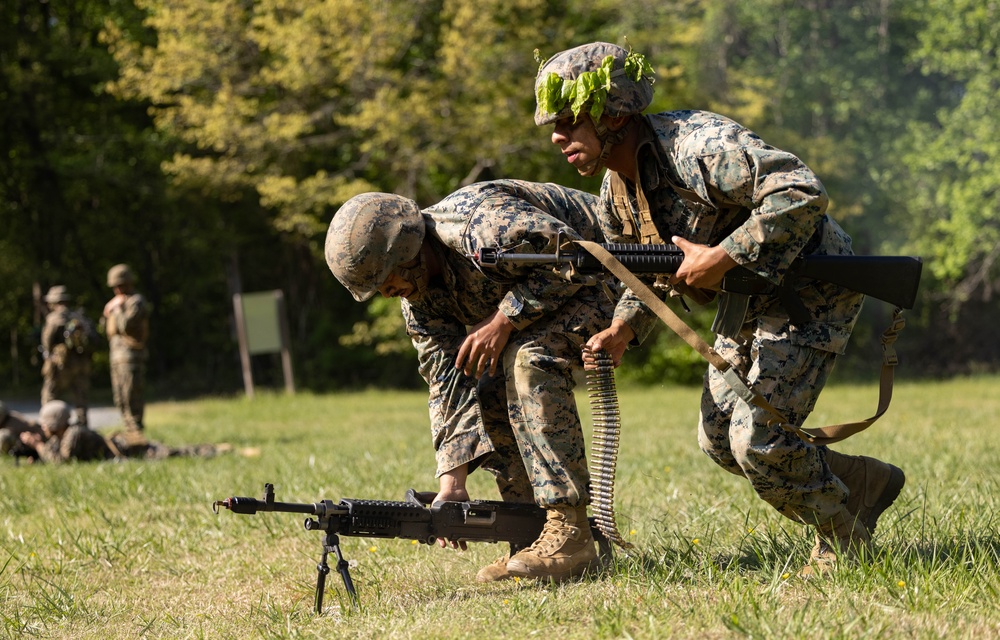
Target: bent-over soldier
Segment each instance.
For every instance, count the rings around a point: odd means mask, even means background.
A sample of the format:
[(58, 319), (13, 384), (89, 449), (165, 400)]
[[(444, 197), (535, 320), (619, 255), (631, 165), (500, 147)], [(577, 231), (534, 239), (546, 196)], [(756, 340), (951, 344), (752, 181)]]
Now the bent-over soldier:
[(331, 271), (359, 302), (380, 293), (385, 297), (400, 297), (406, 328), (418, 353), (420, 373), (430, 387), (429, 407), (439, 482), (438, 500), (467, 500), (466, 476), (480, 466), (494, 474), (503, 501), (533, 502), (547, 510), (547, 521), (538, 541), (480, 570), (476, 579), (487, 582), (518, 576), (560, 580), (583, 573), (597, 557), (586, 512), (589, 480), (582, 430), (573, 395), (575, 372), (582, 371), (581, 349), (587, 338), (609, 322), (614, 304), (600, 288), (570, 283), (545, 267), (505, 266), (486, 274), (470, 258), (484, 247), (521, 248), (526, 252), (555, 251), (558, 235), (571, 239), (603, 240), (594, 215), (596, 200), (592, 195), (551, 184), (502, 180), (469, 185), (423, 211), (411, 199), (384, 193), (365, 193), (346, 202), (332, 219), (326, 239), (326, 259)]

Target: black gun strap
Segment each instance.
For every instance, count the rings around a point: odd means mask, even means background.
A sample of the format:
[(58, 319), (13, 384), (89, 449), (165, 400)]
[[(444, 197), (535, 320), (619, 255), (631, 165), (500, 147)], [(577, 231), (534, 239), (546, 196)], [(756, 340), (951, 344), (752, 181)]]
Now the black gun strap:
[(806, 441), (816, 445), (832, 444), (864, 430), (885, 413), (891, 399), (894, 367), (898, 361), (893, 346), (897, 335), (904, 325), (901, 315), (901, 309), (897, 308), (891, 325), (882, 335), (884, 357), (881, 376), (879, 404), (876, 414), (868, 419), (858, 422), (806, 429), (790, 424), (783, 414), (771, 405), (758, 393), (752, 390), (727, 361), (678, 316), (644, 283), (623, 265), (601, 245), (593, 242), (580, 240), (575, 242), (600, 261), (603, 266), (623, 283), (649, 307), (664, 323), (721, 373), (729, 386), (742, 400), (766, 411), (772, 416), (771, 424), (777, 424), (794, 433)]

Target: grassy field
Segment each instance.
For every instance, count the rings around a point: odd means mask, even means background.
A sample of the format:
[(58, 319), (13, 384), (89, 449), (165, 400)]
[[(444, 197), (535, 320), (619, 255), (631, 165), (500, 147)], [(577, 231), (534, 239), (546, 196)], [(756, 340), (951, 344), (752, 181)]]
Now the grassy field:
[[(462, 553), (398, 540), (341, 539), (362, 604), (352, 609), (336, 573), (329, 575), (325, 614), (311, 612), (321, 534), (303, 530), (301, 515), (212, 513), (211, 501), (233, 495), (260, 496), (265, 481), (275, 484), (279, 500), (303, 502), (350, 497), (400, 500), (407, 488), (436, 488), (424, 394), (379, 392), (224, 399), (151, 404), (147, 428), (152, 438), (175, 444), (213, 441), (260, 449), (259, 455), (41, 467), (0, 460), (0, 637), (87, 638), (560, 638), (1000, 638), (1000, 439), (995, 418), (1000, 412), (1000, 377), (981, 377), (947, 382), (899, 384), (891, 410), (875, 427), (843, 444), (841, 450), (886, 458), (905, 468), (908, 482), (895, 506), (879, 522), (876, 557), (824, 579), (807, 581), (795, 577), (813, 542), (808, 530), (779, 517), (742, 482), (711, 464), (695, 443), (698, 389), (622, 389), (623, 432), (617, 489), (621, 526), (637, 547), (602, 576), (557, 586), (523, 581), (484, 585), (474, 583), (474, 572), (503, 553), (499, 545), (479, 544)], [(867, 417), (875, 410), (876, 388), (836, 385), (827, 390), (810, 425)], [(485, 474), (474, 474), (472, 486), (478, 498), (496, 499), (495, 489)]]

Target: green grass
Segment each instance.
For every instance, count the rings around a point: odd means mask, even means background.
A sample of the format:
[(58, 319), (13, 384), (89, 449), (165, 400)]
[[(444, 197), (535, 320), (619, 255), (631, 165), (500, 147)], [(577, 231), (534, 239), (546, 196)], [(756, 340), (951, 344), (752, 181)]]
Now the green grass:
[[(407, 488), (435, 489), (434, 468), (424, 394), (385, 392), (201, 400), (150, 405), (147, 423), (151, 437), (174, 444), (214, 441), (261, 449), (258, 458), (229, 455), (214, 459), (19, 467), (0, 459), (0, 637), (87, 638), (582, 638), (980, 638), (1000, 636), (1000, 485), (1000, 442), (995, 417), (1000, 411), (1000, 377), (983, 377), (936, 383), (899, 384), (889, 413), (868, 431), (842, 444), (841, 450), (883, 457), (905, 468), (909, 481), (895, 506), (880, 520), (874, 557), (819, 581), (795, 578), (813, 543), (808, 530), (783, 519), (754, 495), (747, 484), (717, 468), (698, 450), (695, 433), (699, 391), (691, 388), (622, 389), (623, 432), (617, 488), (620, 527), (637, 547), (602, 576), (558, 586), (521, 581), (479, 586), (474, 573), (503, 552), (498, 545), (479, 544), (462, 553), (398, 540), (341, 539), (363, 604), (352, 609), (336, 573), (329, 575), (325, 615), (312, 614), (315, 568), (320, 552), (320, 534), (303, 530), (301, 515), (212, 513), (211, 501), (233, 495), (260, 496), (264, 482), (274, 482), (279, 500), (305, 502), (346, 497), (400, 499)], [(823, 397), (811, 425), (864, 418), (874, 411), (877, 390), (870, 386), (832, 386)], [(493, 484), (481, 473), (471, 477), (475, 497), (495, 499)]]

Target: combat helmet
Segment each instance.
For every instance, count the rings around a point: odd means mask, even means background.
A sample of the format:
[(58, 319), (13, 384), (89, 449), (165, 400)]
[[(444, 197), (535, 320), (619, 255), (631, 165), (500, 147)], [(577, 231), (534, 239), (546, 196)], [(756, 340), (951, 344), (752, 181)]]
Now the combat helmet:
[(132, 284), (134, 281), (134, 276), (128, 265), (124, 264), (119, 264), (114, 266), (109, 270), (107, 278), (107, 286), (112, 288), (126, 284)]
[(44, 297), (44, 302), (52, 304), (69, 302), (71, 299), (66, 287), (62, 285), (57, 285), (50, 288)]
[(52, 432), (57, 432), (61, 431), (67, 427), (69, 423), (71, 412), (69, 406), (64, 401), (56, 400), (45, 403), (40, 409), (38, 421), (41, 426)]
[(534, 119), (536, 125), (542, 126), (572, 115), (576, 117), (586, 109), (596, 123), (604, 113), (614, 117), (641, 113), (652, 101), (654, 70), (642, 55), (607, 42), (594, 42), (563, 51), (540, 64), (535, 83), (536, 107)]
[(418, 255), (425, 235), (425, 224), (417, 203), (405, 197), (383, 193), (365, 193), (352, 198), (342, 205), (331, 221), (325, 241), (325, 258), (332, 273), (357, 301), (367, 300), (373, 296), (389, 275), (398, 265), (410, 261)]

